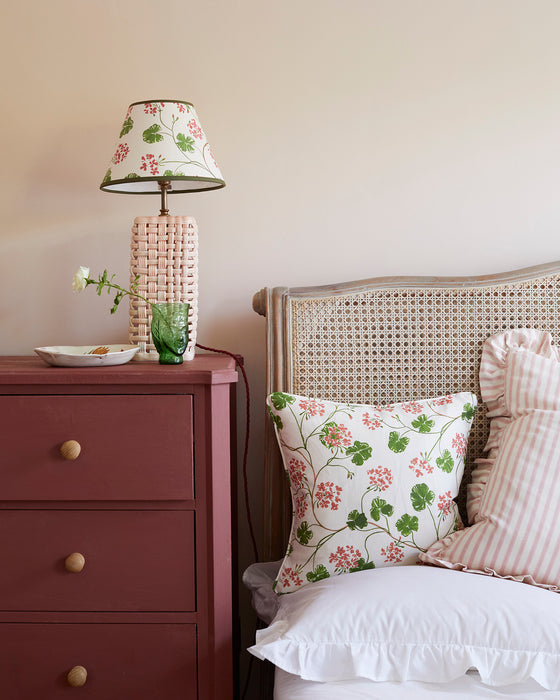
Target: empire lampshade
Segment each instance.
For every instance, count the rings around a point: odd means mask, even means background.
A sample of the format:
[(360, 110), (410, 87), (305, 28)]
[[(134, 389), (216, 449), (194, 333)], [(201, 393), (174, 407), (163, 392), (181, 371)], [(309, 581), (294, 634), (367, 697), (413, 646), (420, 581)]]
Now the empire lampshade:
[(193, 105), (189, 102), (162, 100), (134, 103), (130, 105), (122, 125), (118, 141), (104, 178), (100, 186), (103, 191), (133, 194), (161, 194), (160, 181), (170, 182), (169, 193), (211, 190), (224, 187), (225, 183)]

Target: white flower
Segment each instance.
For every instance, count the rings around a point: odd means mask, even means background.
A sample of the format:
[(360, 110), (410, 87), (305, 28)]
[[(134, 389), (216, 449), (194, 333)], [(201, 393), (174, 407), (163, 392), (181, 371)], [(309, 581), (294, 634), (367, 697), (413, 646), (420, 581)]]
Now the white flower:
[(86, 288), (87, 284), (86, 280), (89, 276), (90, 271), (88, 267), (80, 266), (79, 270), (75, 273), (72, 284), (72, 289), (78, 292), (83, 290)]

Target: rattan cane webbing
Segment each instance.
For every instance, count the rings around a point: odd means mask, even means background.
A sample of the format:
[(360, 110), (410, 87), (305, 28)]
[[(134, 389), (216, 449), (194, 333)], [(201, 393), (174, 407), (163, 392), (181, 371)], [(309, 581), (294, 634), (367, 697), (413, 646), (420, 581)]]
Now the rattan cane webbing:
[[(194, 358), (198, 312), (198, 230), (195, 218), (182, 216), (136, 217), (132, 230), (130, 271), (132, 284), (136, 275), (140, 275), (138, 292), (151, 302), (186, 302), (190, 303), (189, 314), (189, 341), (183, 358), (187, 360)], [(131, 296), (129, 308), (129, 338), (131, 343), (139, 345), (140, 349), (135, 358), (158, 360), (157, 350), (151, 341), (150, 330), (151, 317), (149, 304)]]
[(488, 433), (488, 425), (478, 386), (478, 373), (483, 342), (492, 334), (514, 327), (534, 327), (550, 331), (557, 344), (560, 338), (560, 275), (555, 274), (533, 280), (483, 287), (453, 288), (416, 287), (368, 290), (360, 293), (313, 297), (289, 297), (286, 311), (288, 391), (320, 398), (364, 403), (387, 404), (413, 399), (427, 398), (467, 390), (475, 392), (479, 397), (479, 409), (473, 424), (467, 457), (467, 468), (458, 504), (465, 515), (465, 488), (475, 459), (482, 455)]

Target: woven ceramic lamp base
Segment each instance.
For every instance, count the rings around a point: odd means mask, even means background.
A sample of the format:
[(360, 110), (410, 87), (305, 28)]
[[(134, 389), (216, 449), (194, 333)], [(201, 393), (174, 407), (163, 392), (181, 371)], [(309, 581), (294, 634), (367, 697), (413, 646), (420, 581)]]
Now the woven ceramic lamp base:
[[(152, 303), (177, 302), (189, 303), (189, 341), (184, 356), (185, 361), (193, 359), (195, 353), (196, 333), (198, 310), (198, 230), (195, 218), (182, 216), (157, 216), (153, 217), (137, 217), (132, 228), (130, 271), (132, 283), (139, 274), (138, 292)], [(148, 304), (131, 296), (129, 310), (129, 339), (132, 344), (138, 345), (140, 349), (134, 358), (140, 360), (158, 360), (158, 354), (150, 335), (151, 312)]]

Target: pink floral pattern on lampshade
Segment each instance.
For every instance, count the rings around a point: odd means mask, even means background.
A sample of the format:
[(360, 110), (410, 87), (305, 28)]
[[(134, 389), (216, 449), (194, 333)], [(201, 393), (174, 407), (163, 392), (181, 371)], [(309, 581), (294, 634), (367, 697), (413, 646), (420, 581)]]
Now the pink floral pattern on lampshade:
[(127, 110), (117, 143), (101, 186), (104, 191), (145, 193), (158, 192), (158, 180), (170, 180), (171, 191), (180, 192), (211, 189), (223, 187), (225, 183), (193, 105), (188, 102), (158, 100), (133, 103)]

